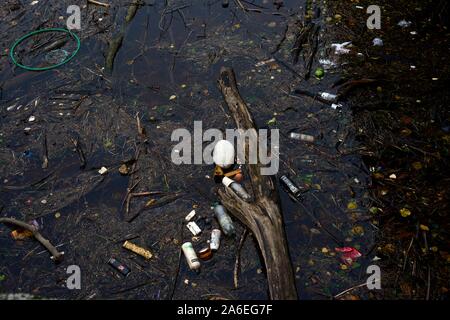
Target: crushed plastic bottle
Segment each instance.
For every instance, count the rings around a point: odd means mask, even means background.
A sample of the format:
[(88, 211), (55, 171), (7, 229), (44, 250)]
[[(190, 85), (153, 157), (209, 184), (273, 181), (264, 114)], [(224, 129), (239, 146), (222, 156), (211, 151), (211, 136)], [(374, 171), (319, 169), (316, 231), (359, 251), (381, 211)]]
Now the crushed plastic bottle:
[(231, 236), (235, 235), (235, 228), (233, 222), (231, 218), (226, 211), (226, 209), (220, 204), (216, 202), (216, 203), (213, 204), (214, 212), (217, 219), (222, 230), (226, 236)]
[(251, 197), (244, 188), (243, 186), (231, 179), (227, 177), (224, 177), (222, 181), (222, 182), (225, 186), (230, 188), (242, 199), (247, 202), (251, 201)]
[(331, 49), (332, 47), (335, 51), (335, 54), (338, 55), (346, 54), (350, 53), (350, 49), (349, 49), (346, 47), (352, 43), (350, 42), (346, 42), (339, 44), (340, 43), (335, 43), (331, 45)]

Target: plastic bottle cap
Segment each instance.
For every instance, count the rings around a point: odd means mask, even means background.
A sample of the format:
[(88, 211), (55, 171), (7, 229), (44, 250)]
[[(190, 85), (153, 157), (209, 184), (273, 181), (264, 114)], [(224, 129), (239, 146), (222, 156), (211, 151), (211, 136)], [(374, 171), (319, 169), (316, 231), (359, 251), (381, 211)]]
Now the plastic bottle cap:
[(224, 186), (229, 187), (234, 181), (231, 179), (227, 177), (224, 177), (222, 181), (223, 185), (226, 185)]

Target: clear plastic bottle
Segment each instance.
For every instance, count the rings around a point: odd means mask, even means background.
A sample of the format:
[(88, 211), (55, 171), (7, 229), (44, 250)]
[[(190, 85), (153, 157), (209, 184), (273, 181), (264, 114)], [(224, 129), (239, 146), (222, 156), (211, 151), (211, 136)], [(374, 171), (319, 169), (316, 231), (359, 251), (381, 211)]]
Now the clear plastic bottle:
[(290, 134), (290, 138), (293, 139), (308, 142), (313, 142), (315, 141), (315, 137), (310, 135), (295, 133), (296, 132), (291, 132)]
[(222, 182), (225, 186), (230, 188), (242, 199), (247, 202), (251, 201), (251, 197), (244, 188), (244, 187), (230, 178), (226, 177), (224, 177), (222, 181)]
[(226, 211), (226, 210), (222, 205), (218, 203), (214, 203), (213, 206), (215, 215), (217, 219), (222, 230), (226, 236), (233, 236), (235, 233), (235, 228), (233, 222), (231, 218)]
[(334, 102), (335, 100), (336, 102), (337, 96), (338, 95), (328, 93), (326, 92), (322, 92), (321, 94), (320, 92), (320, 97), (325, 100)]

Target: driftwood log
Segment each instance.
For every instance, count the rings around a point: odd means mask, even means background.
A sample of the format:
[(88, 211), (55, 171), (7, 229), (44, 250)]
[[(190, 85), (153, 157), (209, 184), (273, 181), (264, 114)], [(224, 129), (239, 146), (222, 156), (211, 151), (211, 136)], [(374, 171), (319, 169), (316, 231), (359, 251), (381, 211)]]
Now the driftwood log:
[[(219, 197), (222, 203), (232, 214), (249, 228), (256, 239), (262, 253), (267, 273), (269, 291), (271, 299), (278, 300), (292, 300), (297, 299), (297, 294), (292, 266), (290, 260), (278, 196), (274, 176), (261, 175), (261, 166), (258, 160), (258, 164), (247, 164), (254, 197), (252, 202), (244, 202), (229, 188), (219, 189)], [(219, 87), (238, 128), (249, 132), (253, 139), (257, 137), (255, 124), (246, 104), (239, 93), (234, 72), (231, 68), (222, 67), (219, 82)], [(248, 144), (245, 153), (248, 160)]]

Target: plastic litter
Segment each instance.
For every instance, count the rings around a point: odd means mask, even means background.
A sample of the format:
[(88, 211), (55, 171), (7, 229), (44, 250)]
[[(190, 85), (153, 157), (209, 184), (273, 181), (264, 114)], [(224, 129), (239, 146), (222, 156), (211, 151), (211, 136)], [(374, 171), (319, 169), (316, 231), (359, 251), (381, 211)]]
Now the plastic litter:
[(332, 109), (337, 110), (341, 109), (343, 106), (342, 104), (337, 104), (333, 103), (331, 106)]
[(294, 182), (291, 180), (285, 175), (284, 175), (280, 177), (280, 182), (284, 189), (289, 193), (296, 198), (298, 198), (301, 196), (301, 192), (300, 188), (296, 186)]
[(226, 210), (221, 204), (217, 203), (215, 203), (214, 205), (213, 203), (214, 212), (217, 219), (222, 230), (226, 236), (233, 236), (235, 233), (235, 228), (233, 222), (231, 218), (226, 211)]
[(242, 199), (247, 202), (251, 200), (251, 197), (244, 188), (243, 186), (231, 179), (227, 177), (224, 177), (222, 181), (222, 182), (225, 186), (230, 188)]
[(194, 236), (196, 236), (202, 232), (202, 231), (198, 225), (194, 222), (189, 222), (187, 225), (187, 227), (191, 232)]
[(319, 93), (319, 95), (322, 99), (333, 102), (336, 101), (337, 97), (337, 95), (328, 93), (326, 92), (323, 92)]
[(235, 152), (234, 147), (232, 143), (226, 140), (220, 140), (215, 146), (213, 152), (213, 160), (215, 164), (222, 168), (229, 168), (235, 161)]
[(325, 70), (328, 70), (337, 67), (337, 64), (333, 61), (329, 59), (319, 59), (319, 63), (322, 65)]
[(352, 247), (343, 247), (341, 248), (335, 248), (335, 251), (342, 253), (341, 258), (341, 259), (344, 263), (348, 265), (352, 265), (355, 260), (363, 255), (356, 249)]
[(341, 55), (350, 53), (350, 49), (346, 48), (347, 46), (351, 44), (350, 40), (349, 42), (345, 42), (340, 44), (339, 43), (335, 43), (331, 45), (331, 48), (334, 48), (336, 56), (337, 55)]
[(114, 258), (110, 258), (108, 262), (109, 266), (110, 265), (126, 277), (130, 274), (131, 271), (130, 268), (120, 262), (116, 259)]
[(401, 20), (398, 24), (398, 26), (402, 28), (406, 28), (410, 27), (412, 23), (411, 21)]
[(109, 170), (105, 167), (101, 167), (98, 172), (99, 174), (103, 175), (107, 173), (108, 171)]
[(220, 242), (221, 232), (219, 229), (213, 229), (211, 233), (211, 235), (210, 246), (211, 250), (216, 251), (218, 250), (220, 246)]
[(182, 245), (182, 250), (185, 256), (187, 262), (191, 270), (198, 270), (201, 266), (200, 262), (198, 258), (191, 242), (187, 242)]
[(49, 63), (53, 64), (57, 64), (65, 60), (69, 56), (69, 52), (63, 49), (57, 49), (47, 53), (45, 56), (45, 60)]
[[(33, 233), (30, 231), (25, 229), (19, 228), (17, 229), (16, 229), (11, 232), (11, 237), (15, 240), (23, 240), (29, 238), (33, 236)], [(39, 229), (39, 225), (36, 220), (33, 220), (28, 223), (32, 225), (38, 230)]]
[[(75, 57), (79, 51), (81, 46), (81, 42), (78, 36), (70, 30), (61, 28), (48, 28), (46, 29), (42, 29), (31, 32), (20, 38), (14, 43), (10, 50), (10, 57), (14, 64), (19, 67), (29, 71), (44, 71), (53, 69), (61, 66), (67, 63)], [(32, 67), (23, 65), (17, 61), (15, 55), (15, 48), (25, 40), (38, 34), (39, 34), (48, 32), (61, 32), (66, 33), (71, 36), (76, 43), (77, 47), (73, 53), (60, 62), (47, 67)]]
[(373, 41), (373, 46), (383, 46), (383, 40), (380, 38), (374, 38)]
[(196, 212), (197, 211), (193, 210), (185, 217), (185, 221), (189, 222), (196, 214)]
[(303, 134), (291, 132), (290, 134), (290, 138), (293, 139), (308, 142), (313, 142), (315, 141), (315, 137), (310, 135)]

